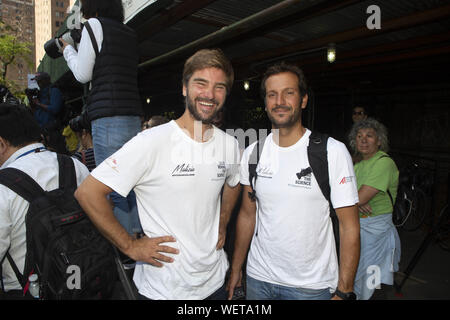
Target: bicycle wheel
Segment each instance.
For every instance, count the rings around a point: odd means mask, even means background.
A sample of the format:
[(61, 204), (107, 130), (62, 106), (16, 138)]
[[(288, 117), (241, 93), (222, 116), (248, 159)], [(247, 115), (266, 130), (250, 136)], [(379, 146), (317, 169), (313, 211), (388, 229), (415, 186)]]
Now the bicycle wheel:
[(411, 210), (411, 202), (409, 194), (409, 190), (405, 190), (401, 188), (398, 189), (397, 197), (394, 208), (393, 217), (392, 217), (394, 225), (397, 227), (402, 227), (405, 222), (408, 218), (410, 214)]
[(441, 214), (441, 218), (439, 220), (439, 224), (437, 233), (436, 240), (438, 244), (443, 250), (450, 251), (450, 209), (448, 205), (446, 205)]
[(420, 189), (416, 188), (411, 195), (411, 211), (405, 222), (403, 223), (402, 228), (406, 231), (414, 231), (418, 229), (422, 225), (425, 220), (430, 208), (430, 200), (428, 196)]

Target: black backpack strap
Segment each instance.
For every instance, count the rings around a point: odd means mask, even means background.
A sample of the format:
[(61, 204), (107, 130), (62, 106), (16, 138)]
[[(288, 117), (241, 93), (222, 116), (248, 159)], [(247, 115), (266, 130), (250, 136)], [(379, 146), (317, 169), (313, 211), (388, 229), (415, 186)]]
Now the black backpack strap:
[(37, 182), (28, 175), (22, 171), (18, 169), (14, 168), (6, 168), (1, 170), (0, 171), (0, 184), (4, 185), (23, 198), (27, 201), (30, 202), (39, 196), (43, 195), (44, 191)]
[[(0, 184), (4, 185), (23, 198), (27, 201), (30, 202), (36, 198), (44, 194), (44, 191), (37, 182), (28, 175), (22, 171), (18, 169), (14, 168), (6, 168), (1, 170), (0, 171)], [(19, 282), (23, 287), (25, 282), (23, 276), (9, 253), (9, 248), (5, 255), (9, 262)], [(3, 280), (2, 285), (3, 287)]]
[(24, 288), (25, 280), (22, 274), (19, 270), (16, 264), (9, 253), (8, 251), (6, 254), (6, 258), (7, 258), (18, 280), (22, 287), (23, 288)]
[(329, 181), (328, 161), (327, 154), (327, 147), (328, 135), (316, 132), (312, 132), (309, 138), (308, 155), (308, 159), (312, 170), (322, 192), (327, 201), (330, 201), (330, 193), (331, 191)]
[(84, 24), (84, 27), (86, 27), (86, 31), (87, 30), (91, 40), (96, 57), (99, 55), (99, 51), (97, 42), (94, 34), (92, 28), (88, 22), (87, 20)]
[(256, 169), (259, 162), (260, 156), (261, 156), (266, 137), (263, 138), (259, 140), (258, 140), (253, 149), (251, 154), (249, 158), (248, 166), (249, 174), (249, 179), (250, 185), (252, 189), (252, 192), (249, 192), (248, 195), (252, 201), (256, 201), (256, 192), (255, 187), (256, 183), (257, 175)]
[(329, 136), (318, 132), (312, 132), (309, 138), (308, 152), (308, 160), (314, 175), (325, 198), (329, 202), (330, 212), (330, 218), (332, 222), (334, 235), (336, 244), (337, 255), (339, 260), (340, 249), (339, 251), (340, 244), (339, 231), (339, 222), (331, 200), (331, 189), (329, 181), (328, 159), (327, 154), (327, 144)]
[[(394, 208), (394, 204), (395, 204), (391, 193), (390, 192), (388, 188), (386, 191), (386, 192), (388, 195), (390, 199), (392, 205)], [(382, 158), (392, 158), (388, 155), (383, 155), (381, 156), (376, 160), (378, 160)]]
[(10, 246), (1, 260), (0, 263), (0, 277), (1, 289), (4, 294), (5, 291), (3, 277), (3, 270), (2, 266), (5, 259), (6, 258), (10, 264), (22, 288), (24, 288), (24, 280), (23, 276), (9, 253), (9, 252)]
[(392, 205), (394, 208), (394, 201), (392, 195), (389, 190), (390, 189), (387, 189), (387, 193), (390, 199)]
[(61, 154), (57, 154), (57, 156), (59, 167), (59, 188), (69, 189), (70, 188), (76, 188), (77, 186), (76, 174), (74, 164), (72, 159), (68, 156)]
[(0, 283), (1, 287), (0, 288), (2, 290), (0, 291), (4, 293), (5, 291), (3, 277), (3, 270), (2, 266), (5, 259), (8, 253), (10, 248), (8, 248), (5, 254), (0, 261)]

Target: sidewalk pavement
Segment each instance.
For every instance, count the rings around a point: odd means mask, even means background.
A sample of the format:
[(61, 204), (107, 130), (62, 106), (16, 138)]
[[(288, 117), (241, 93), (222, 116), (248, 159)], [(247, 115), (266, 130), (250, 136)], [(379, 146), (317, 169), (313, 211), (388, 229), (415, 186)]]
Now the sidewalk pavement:
[[(446, 300), (450, 299), (450, 252), (445, 251), (434, 241), (430, 241), (410, 273), (410, 275), (401, 288), (401, 294), (397, 293), (394, 288), (389, 288), (386, 293), (386, 300)], [(399, 232), (402, 248), (402, 252), (399, 271), (395, 275), (395, 280), (397, 284), (401, 283), (407, 268), (410, 264), (414, 256), (421, 246), (427, 235), (428, 231), (424, 228), (413, 232), (404, 231), (400, 229)]]
[[(431, 241), (417, 261), (408, 278), (401, 288), (401, 292), (396, 292), (395, 288), (391, 286), (387, 287), (384, 294), (385, 300), (446, 300), (450, 299), (450, 252), (445, 251), (438, 246), (435, 242)], [(410, 264), (414, 256), (421, 246), (427, 235), (427, 231), (423, 228), (413, 232), (409, 232), (399, 229), (399, 234), (401, 241), (402, 251), (399, 271), (395, 275), (395, 280), (397, 284), (401, 283), (407, 268)], [(121, 300), (126, 299), (122, 285), (118, 280), (114, 299)], [(132, 281), (132, 270), (127, 270), (130, 281)]]

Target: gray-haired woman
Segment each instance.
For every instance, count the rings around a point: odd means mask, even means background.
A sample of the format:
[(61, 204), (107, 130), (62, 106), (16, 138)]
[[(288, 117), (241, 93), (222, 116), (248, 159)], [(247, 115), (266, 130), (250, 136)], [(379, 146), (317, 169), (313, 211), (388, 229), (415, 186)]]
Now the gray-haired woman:
[(392, 220), (393, 205), (389, 193), (395, 202), (398, 184), (398, 177), (399, 173), (394, 161), (388, 155), (388, 138), (387, 131), (384, 125), (371, 117), (354, 124), (349, 136), (350, 145), (356, 153), (363, 159), (354, 166), (358, 189), (361, 233), (361, 252), (359, 264), (355, 280), (355, 292), (359, 299), (370, 299), (376, 287), (380, 288), (381, 284), (393, 285), (393, 273), (398, 270), (401, 250), (399, 237)]

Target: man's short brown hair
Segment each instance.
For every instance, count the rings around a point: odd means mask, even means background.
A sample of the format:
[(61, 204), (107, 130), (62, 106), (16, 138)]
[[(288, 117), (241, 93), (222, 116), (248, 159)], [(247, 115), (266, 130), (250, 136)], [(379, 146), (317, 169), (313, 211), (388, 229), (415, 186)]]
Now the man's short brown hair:
[(188, 59), (185, 63), (183, 73), (183, 83), (186, 87), (191, 77), (196, 71), (212, 67), (220, 69), (224, 72), (227, 78), (227, 94), (231, 93), (231, 89), (234, 81), (234, 72), (231, 63), (228, 59), (224, 54), (222, 50), (218, 49), (203, 49), (198, 51)]
[(261, 84), (261, 95), (263, 99), (265, 99), (266, 93), (266, 88), (265, 84), (267, 79), (271, 76), (286, 72), (290, 72), (297, 76), (298, 80), (299, 92), (302, 97), (307, 94), (308, 90), (307, 82), (302, 70), (298, 67), (294, 65), (288, 64), (284, 62), (281, 62), (276, 64), (269, 67), (266, 71), (262, 79)]

